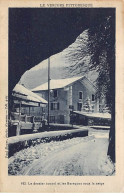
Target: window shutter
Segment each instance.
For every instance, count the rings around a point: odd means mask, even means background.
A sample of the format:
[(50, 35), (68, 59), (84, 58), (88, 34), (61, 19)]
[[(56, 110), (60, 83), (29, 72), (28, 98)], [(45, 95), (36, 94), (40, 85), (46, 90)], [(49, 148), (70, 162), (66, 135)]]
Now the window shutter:
[(57, 98), (58, 94), (58, 92), (55, 88), (55, 90), (53, 90), (53, 97), (56, 98)]
[(79, 112), (79, 103), (77, 103), (77, 109)]
[(51, 110), (53, 110), (53, 103), (51, 103)]
[(92, 95), (92, 101), (96, 100), (95, 99), (95, 95), (93, 93)]
[(83, 99), (83, 92), (81, 90), (79, 93), (79, 99)]
[(59, 110), (59, 101), (57, 104), (57, 110)]

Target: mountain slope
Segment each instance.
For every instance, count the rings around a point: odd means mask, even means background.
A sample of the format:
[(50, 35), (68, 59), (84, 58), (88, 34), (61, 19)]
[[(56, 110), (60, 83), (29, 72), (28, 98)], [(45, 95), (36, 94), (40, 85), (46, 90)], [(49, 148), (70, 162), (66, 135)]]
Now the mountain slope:
[[(74, 52), (77, 48), (78, 48), (80, 44), (83, 44), (85, 49), (87, 47), (88, 39), (88, 33), (86, 29), (82, 34), (78, 36), (74, 43), (72, 44), (67, 48), (61, 52), (57, 54), (50, 57), (50, 75), (51, 79), (58, 79), (76, 76), (82, 76), (83, 74), (81, 70), (81, 73), (79, 69), (79, 73), (75, 72), (77, 71), (71, 72), (70, 68), (73, 62), (69, 61), (68, 57), (68, 53), (70, 55), (73, 49)], [(24, 84), (24, 86), (30, 89), (34, 88), (44, 83), (48, 80), (48, 59), (45, 60), (30, 70), (27, 71), (22, 77), (20, 81), (21, 84)], [(96, 79), (98, 74), (97, 75), (96, 71), (91, 71), (87, 73), (88, 80), (89, 78), (93, 83)], [(90, 62), (89, 59), (90, 59), (88, 55), (87, 55), (84, 63), (87, 68)], [(82, 38), (83, 42), (84, 43), (80, 43), (80, 38)]]

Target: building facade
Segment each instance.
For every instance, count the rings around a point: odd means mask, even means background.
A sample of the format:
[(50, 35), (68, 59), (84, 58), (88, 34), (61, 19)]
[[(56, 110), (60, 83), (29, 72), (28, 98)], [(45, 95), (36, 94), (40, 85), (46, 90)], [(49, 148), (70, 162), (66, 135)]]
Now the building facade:
[[(96, 90), (95, 86), (84, 76), (85, 77), (80, 77), (55, 80), (51, 80), (50, 85), (50, 122), (66, 124), (70, 123), (70, 113), (72, 110), (75, 111), (94, 112), (99, 112), (99, 103), (95, 96)], [(46, 83), (39, 86), (34, 89), (31, 90), (36, 93), (46, 100), (48, 100), (48, 90), (47, 88), (48, 84)], [(48, 111), (47, 113), (48, 108), (46, 108), (45, 114), (47, 119)]]

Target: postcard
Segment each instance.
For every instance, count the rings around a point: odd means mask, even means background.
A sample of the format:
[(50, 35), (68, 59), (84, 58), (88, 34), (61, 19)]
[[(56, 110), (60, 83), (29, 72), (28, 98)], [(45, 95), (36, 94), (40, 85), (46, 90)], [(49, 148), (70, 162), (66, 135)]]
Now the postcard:
[(97, 192), (102, 193), (110, 192), (115, 193), (124, 191), (124, 174), (123, 170), (124, 160), (124, 69), (123, 65), (124, 37), (124, 6), (123, 1), (92, 1), (88, 0), (72, 1), (61, 1), (57, 0), (47, 1), (20, 1), (16, 0), (6, 1), (0, 0), (0, 43), (1, 47), (0, 60), (0, 86), (1, 100), (0, 104), (1, 134), (0, 139), (1, 143), (0, 154), (0, 191), (4, 192), (55, 193), (93, 193)]

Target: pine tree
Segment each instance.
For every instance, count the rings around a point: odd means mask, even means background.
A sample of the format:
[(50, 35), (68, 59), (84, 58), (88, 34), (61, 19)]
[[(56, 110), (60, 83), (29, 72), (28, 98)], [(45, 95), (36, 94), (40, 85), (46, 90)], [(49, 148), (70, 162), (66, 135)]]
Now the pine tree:
[(98, 73), (98, 77), (96, 81), (97, 91), (97, 92), (96, 96), (100, 98), (104, 95), (108, 106), (112, 116), (112, 121), (110, 131), (110, 135), (109, 140), (110, 138), (108, 153), (108, 154), (115, 163), (115, 17), (113, 16), (109, 16), (102, 19), (98, 18), (99, 22), (95, 24), (97, 25), (92, 26), (84, 32), (85, 37), (79, 36), (78, 39), (79, 45), (76, 51), (76, 48), (71, 48), (70, 53), (66, 55), (68, 59), (71, 63), (71, 67), (68, 69), (71, 69), (71, 72), (75, 73), (75, 71), (79, 70), (79, 72), (83, 74), (87, 72), (89, 70), (94, 70)]
[(92, 112), (92, 105), (90, 100), (89, 97), (88, 97), (85, 102), (83, 106), (83, 111), (88, 112)]

